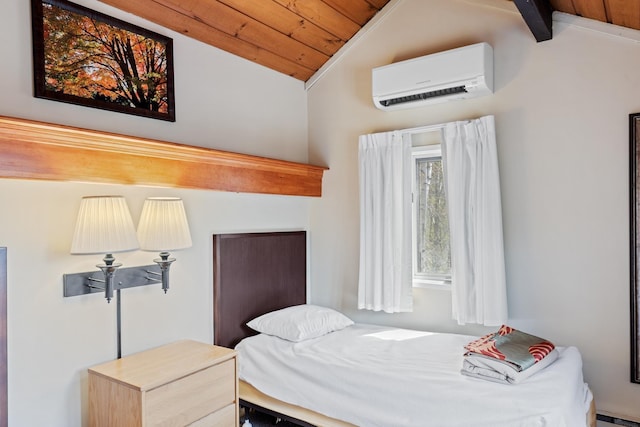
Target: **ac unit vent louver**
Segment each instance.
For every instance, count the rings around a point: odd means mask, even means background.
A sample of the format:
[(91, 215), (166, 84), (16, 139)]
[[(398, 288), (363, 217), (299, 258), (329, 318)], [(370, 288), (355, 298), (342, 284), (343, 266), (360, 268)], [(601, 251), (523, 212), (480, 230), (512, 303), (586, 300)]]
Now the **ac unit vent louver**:
[(375, 106), (380, 109), (387, 110), (415, 107), (453, 100), (472, 98), (493, 93), (493, 51), (490, 45), (485, 42), (433, 54), (372, 69), (372, 93)]
[(453, 88), (442, 89), (406, 96), (385, 100), (380, 102), (383, 106), (388, 107), (392, 105), (424, 100), (431, 98), (439, 97), (457, 93), (468, 92), (464, 86), (451, 87)]

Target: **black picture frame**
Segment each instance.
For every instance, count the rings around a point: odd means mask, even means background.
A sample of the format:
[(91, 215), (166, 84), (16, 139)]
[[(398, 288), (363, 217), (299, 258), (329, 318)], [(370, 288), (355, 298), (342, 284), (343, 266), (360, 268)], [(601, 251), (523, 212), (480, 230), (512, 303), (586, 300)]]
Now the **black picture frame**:
[(630, 342), (631, 354), (631, 382), (640, 383), (640, 287), (639, 275), (640, 271), (640, 173), (638, 166), (640, 159), (640, 113), (634, 113), (629, 115), (629, 128), (630, 142), (629, 146), (630, 198), (630, 291), (630, 308), (631, 338)]
[(173, 59), (173, 39), (65, 0), (31, 0), (32, 17), (34, 97), (175, 122), (175, 109)]

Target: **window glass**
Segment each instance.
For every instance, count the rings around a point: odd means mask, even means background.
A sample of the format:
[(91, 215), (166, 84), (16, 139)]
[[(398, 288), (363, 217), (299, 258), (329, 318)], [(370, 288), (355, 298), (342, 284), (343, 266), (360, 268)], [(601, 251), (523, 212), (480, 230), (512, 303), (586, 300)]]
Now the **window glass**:
[(414, 169), (413, 215), (413, 270), (414, 286), (429, 285), (446, 285), (450, 283), (451, 271), (451, 259), (447, 205), (440, 146), (419, 147), (413, 149)]

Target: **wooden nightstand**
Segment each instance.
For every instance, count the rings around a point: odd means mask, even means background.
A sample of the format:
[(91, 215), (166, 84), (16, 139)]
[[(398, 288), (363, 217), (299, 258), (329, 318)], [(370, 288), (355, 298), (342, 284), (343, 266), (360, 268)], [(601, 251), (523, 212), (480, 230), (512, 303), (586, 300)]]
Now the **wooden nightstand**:
[(94, 427), (126, 427), (169, 426), (220, 427), (239, 426), (238, 399), (237, 359), (234, 350), (193, 341), (185, 340), (121, 358), (89, 369), (89, 426)]

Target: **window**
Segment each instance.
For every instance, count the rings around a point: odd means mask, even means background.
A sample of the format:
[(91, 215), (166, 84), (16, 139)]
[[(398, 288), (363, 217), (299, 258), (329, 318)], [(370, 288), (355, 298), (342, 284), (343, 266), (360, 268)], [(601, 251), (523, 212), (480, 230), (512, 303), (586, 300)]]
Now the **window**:
[(413, 169), (413, 216), (413, 287), (427, 287), (448, 288), (451, 282), (451, 260), (447, 204), (440, 144), (424, 146), (413, 147), (412, 151)]

